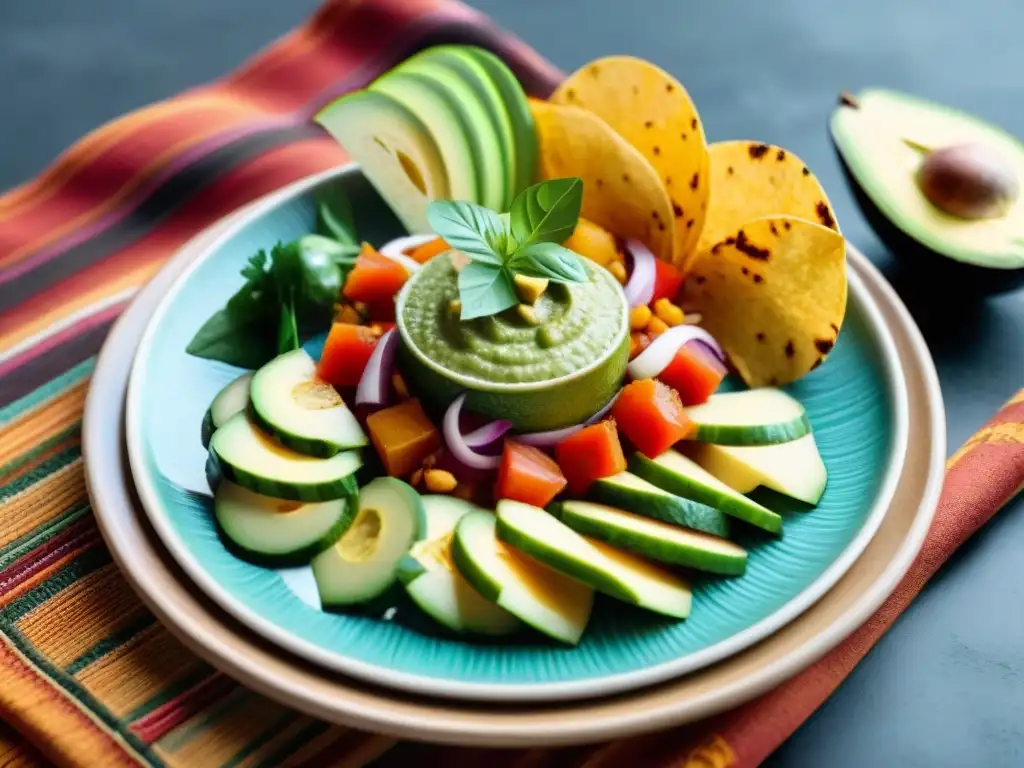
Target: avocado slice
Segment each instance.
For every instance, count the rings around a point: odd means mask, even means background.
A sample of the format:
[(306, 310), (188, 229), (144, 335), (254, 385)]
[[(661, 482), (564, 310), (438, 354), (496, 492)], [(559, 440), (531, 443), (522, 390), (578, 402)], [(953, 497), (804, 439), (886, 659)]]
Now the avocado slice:
[(333, 386), (322, 380), (316, 375), (316, 364), (305, 349), (300, 348), (279, 356), (266, 364), (255, 373), (250, 386), (251, 414), (258, 425), (280, 441), (282, 445), (307, 455), (327, 458), (343, 450), (365, 446), (368, 442), (365, 432)]
[(426, 217), (427, 206), (432, 200), (447, 199), (450, 195), (449, 177), (439, 148), (424, 122), (401, 102), (381, 92), (363, 90), (342, 97), (327, 105), (313, 119), (327, 130), (361, 168), (363, 173), (410, 233), (432, 233)]
[(1024, 144), (996, 126), (954, 108), (888, 89), (868, 89), (854, 96), (845, 94), (830, 118), (831, 135), (848, 180), (866, 217), (895, 256), (907, 254), (929, 268), (931, 277), (953, 280), (957, 289), (1006, 290), (1024, 282), (1024, 201), (1019, 197), (997, 218), (969, 219), (947, 213), (928, 199), (916, 177), (926, 157), (933, 151), (964, 144), (977, 144), (991, 149), (1001, 157), (1009, 174), (1024, 183)]
[(814, 506), (820, 501), (827, 484), (827, 473), (812, 432), (803, 437), (786, 443), (764, 446), (723, 446), (706, 443), (690, 443), (682, 447), (686, 454), (710, 473), (739, 493), (747, 493), (761, 486)]
[(598, 540), (658, 561), (692, 568), (710, 573), (729, 576), (741, 575), (746, 569), (747, 551), (730, 540), (694, 531), (601, 504), (575, 500), (568, 500), (551, 505), (550, 511), (569, 527), (592, 540)]
[[(499, 203), (491, 208), (500, 212), (509, 211), (515, 195), (515, 169), (516, 147), (511, 117), (502, 100), (502, 94), (481, 62), (461, 46), (450, 45), (433, 47), (412, 58), (402, 65), (403, 70), (437, 76), (457, 90), (460, 104), (465, 110), (467, 118), (474, 127), (473, 135), (480, 135), (480, 148), (491, 167), (489, 173), (498, 172), (484, 180), (495, 187), (500, 179), (504, 186)], [(451, 79), (456, 78), (470, 88), (475, 98), (462, 98), (468, 95), (463, 87)], [(490, 129), (484, 128), (483, 121), (490, 125)], [(441, 69), (447, 70), (448, 75), (442, 75)]]
[(215, 397), (205, 415), (202, 423), (201, 436), (203, 446), (208, 447), (210, 439), (215, 431), (226, 423), (228, 419), (248, 407), (250, 383), (253, 377), (253, 372), (247, 372), (234, 379), (222, 389)]
[(729, 522), (726, 515), (717, 509), (693, 500), (674, 495), (627, 471), (596, 480), (588, 492), (588, 499), (620, 508), (642, 515), (714, 535), (728, 537), (730, 530)]
[(310, 563), (323, 607), (328, 609), (368, 603), (382, 597), (398, 580), (399, 562), (415, 542), (421, 539), (427, 529), (423, 505), (418, 493), (408, 484), (396, 478), (382, 477), (374, 480), (359, 491), (358, 510), (348, 528), (334, 545), (318, 554)]
[(769, 532), (778, 534), (782, 532), (783, 522), (781, 516), (731, 488), (688, 457), (674, 450), (670, 450), (652, 459), (636, 451), (629, 459), (629, 469), (638, 476), (671, 493), (708, 505)]
[(599, 541), (588, 540), (543, 509), (519, 502), (503, 499), (497, 504), (497, 535), (499, 539), (557, 571), (588, 585), (607, 595), (655, 612), (682, 619), (689, 615), (692, 600), (689, 586), (683, 579), (632, 554), (614, 549)]
[(566, 644), (577, 645), (585, 630), (591, 614), (594, 593), (591, 588), (554, 570), (498, 540), (496, 533), (496, 519), (493, 513), (481, 510), (468, 513), (457, 524), (451, 550), (453, 561), (459, 572), (479, 593), (539, 632)]
[(811, 428), (804, 408), (800, 402), (782, 390), (775, 388), (766, 387), (711, 395), (705, 403), (686, 408), (686, 414), (696, 427), (692, 439), (724, 445), (762, 445), (786, 442), (799, 438), (808, 433)]
[(456, 632), (471, 632), (489, 635), (504, 635), (516, 631), (522, 624), (512, 614), (482, 596), (457, 571), (452, 560), (451, 545), (458, 522), (469, 513), (482, 510), (469, 502), (446, 495), (427, 495), (422, 497), (427, 529), (424, 538), (414, 544), (410, 551), (399, 563), (398, 576), (410, 597), (422, 610), (444, 626)]

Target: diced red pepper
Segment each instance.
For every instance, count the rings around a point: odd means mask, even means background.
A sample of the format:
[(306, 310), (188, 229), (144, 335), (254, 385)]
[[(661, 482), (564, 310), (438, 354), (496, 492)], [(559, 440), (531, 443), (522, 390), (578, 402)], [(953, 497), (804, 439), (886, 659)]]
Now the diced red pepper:
[(318, 375), (333, 386), (340, 389), (357, 385), (382, 333), (365, 326), (346, 323), (334, 323), (328, 335), (317, 369)]
[(443, 238), (439, 237), (428, 241), (416, 247), (406, 254), (419, 263), (424, 263), (435, 256), (450, 250), (450, 247)]
[(565, 487), (567, 482), (558, 465), (552, 458), (534, 446), (528, 446), (511, 439), (506, 438), (495, 489), (495, 499), (510, 499), (540, 507), (546, 506)]
[(640, 452), (652, 459), (670, 448), (675, 443), (688, 437), (693, 432), (693, 424), (687, 416), (677, 393), (667, 385), (655, 379), (641, 379), (630, 383), (623, 388), (612, 409), (612, 414), (619, 428)]
[(727, 373), (726, 368), (714, 354), (696, 343), (683, 344), (669, 364), (657, 377), (675, 390), (684, 406), (692, 406), (705, 402), (717, 389)]
[(683, 281), (683, 275), (670, 264), (659, 259), (655, 261), (656, 271), (652, 300), (648, 303), (652, 304), (660, 298), (666, 298), (674, 302)]
[(405, 267), (393, 260), (381, 254), (369, 244), (364, 242), (356, 263), (346, 279), (342, 294), (351, 301), (372, 304), (390, 301), (408, 279), (409, 274)]
[(559, 443), (555, 447), (556, 460), (567, 480), (568, 491), (572, 494), (580, 495), (587, 491), (594, 480), (614, 475), (625, 470), (627, 465), (614, 420), (607, 419), (587, 427)]

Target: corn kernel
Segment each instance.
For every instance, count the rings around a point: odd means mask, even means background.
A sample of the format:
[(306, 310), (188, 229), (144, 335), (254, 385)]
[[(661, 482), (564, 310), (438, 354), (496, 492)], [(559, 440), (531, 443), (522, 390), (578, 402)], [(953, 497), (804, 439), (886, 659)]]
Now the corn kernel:
[(632, 332), (630, 338), (630, 352), (629, 357), (631, 359), (645, 350), (650, 345), (651, 339), (647, 334), (639, 332)]
[(410, 477), (410, 484), (415, 487), (418, 487), (421, 483), (423, 479), (424, 475), (424, 470), (421, 468), (414, 471)]
[(647, 334), (653, 338), (658, 336), (668, 330), (669, 326), (658, 316), (653, 316), (646, 327)]
[(458, 483), (453, 474), (444, 470), (432, 469), (424, 472), (424, 479), (427, 490), (433, 493), (449, 493), (455, 489)]
[(609, 264), (608, 269), (618, 282), (625, 285), (627, 278), (626, 268), (622, 262), (616, 261)]
[(409, 400), (410, 394), (406, 384), (401, 374), (395, 373), (392, 377), (391, 382), (397, 397), (401, 400)]
[(643, 330), (647, 325), (651, 318), (652, 313), (649, 307), (645, 305), (640, 305), (631, 309), (630, 318), (630, 325), (631, 329), (636, 331)]
[(685, 318), (683, 310), (666, 298), (659, 298), (654, 305), (654, 312), (667, 326), (672, 327), (677, 326), (683, 323)]

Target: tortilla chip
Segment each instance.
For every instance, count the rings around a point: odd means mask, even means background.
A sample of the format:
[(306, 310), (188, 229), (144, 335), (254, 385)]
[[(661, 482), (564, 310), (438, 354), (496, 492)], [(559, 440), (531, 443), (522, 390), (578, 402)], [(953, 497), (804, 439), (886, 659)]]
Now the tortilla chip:
[(634, 237), (649, 247), (657, 257), (672, 262), (674, 225), (670, 200), (657, 173), (645, 158), (601, 119), (584, 109), (534, 101), (531, 105), (537, 130), (539, 147), (539, 169), (542, 180), (576, 176), (583, 180), (582, 216), (622, 238)]
[(787, 216), (805, 219), (839, 231), (831, 205), (819, 182), (798, 156), (780, 147), (749, 141), (731, 141), (711, 144), (709, 149), (711, 194), (707, 214), (697, 251), (701, 254), (752, 219), (768, 216)]
[(673, 263), (685, 272), (693, 259), (708, 205), (708, 147), (699, 115), (686, 89), (672, 76), (652, 63), (630, 56), (612, 56), (595, 60), (569, 76), (552, 95), (553, 102), (581, 107), (595, 114), (606, 122), (650, 162), (666, 185), (676, 223)]
[(843, 321), (848, 296), (844, 238), (835, 231), (804, 219), (782, 216), (771, 216), (750, 221), (716, 244), (700, 260), (685, 285), (683, 303), (687, 310), (701, 312), (703, 326), (720, 342), (737, 372), (749, 386), (773, 386), (795, 381), (822, 363), (835, 343)]

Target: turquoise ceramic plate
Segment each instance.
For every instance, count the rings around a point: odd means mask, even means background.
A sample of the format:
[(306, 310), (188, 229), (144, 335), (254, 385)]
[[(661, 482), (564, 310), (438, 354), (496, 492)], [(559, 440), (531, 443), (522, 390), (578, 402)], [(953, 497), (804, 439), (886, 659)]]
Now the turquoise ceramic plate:
[(240, 371), (186, 355), (185, 346), (201, 323), (240, 285), (239, 269), (253, 252), (313, 230), (315, 190), (324, 183), (344, 184), (354, 204), (361, 238), (377, 243), (402, 233), (394, 218), (355, 169), (341, 169), (295, 184), (289, 194), (253, 208), (193, 263), (162, 298), (144, 335), (134, 363), (127, 402), (126, 434), (132, 471), (145, 510), (169, 550), (193, 580), (225, 609), (278, 646), (319, 664), (374, 683), (432, 695), (499, 700), (550, 700), (600, 696), (663, 681), (718, 661), (759, 641), (799, 615), (829, 590), (858, 557), (882, 521), (901, 468), (907, 440), (905, 383), (895, 348), (876, 307), (857, 277), (851, 274), (848, 314), (840, 338), (827, 363), (790, 389), (805, 404), (830, 478), (821, 504), (811, 511), (786, 510), (778, 496), (768, 502), (785, 515), (785, 537), (777, 541), (750, 538), (748, 571), (741, 579), (697, 581), (691, 618), (673, 623), (600, 597), (580, 646), (563, 648), (532, 634), (500, 643), (453, 638), (438, 631), (412, 607), (400, 604), (389, 621), (321, 612), (309, 569), (269, 570), (247, 564), (228, 553), (216, 533), (204, 473), (206, 455), (199, 438), (202, 415), (216, 392)]

